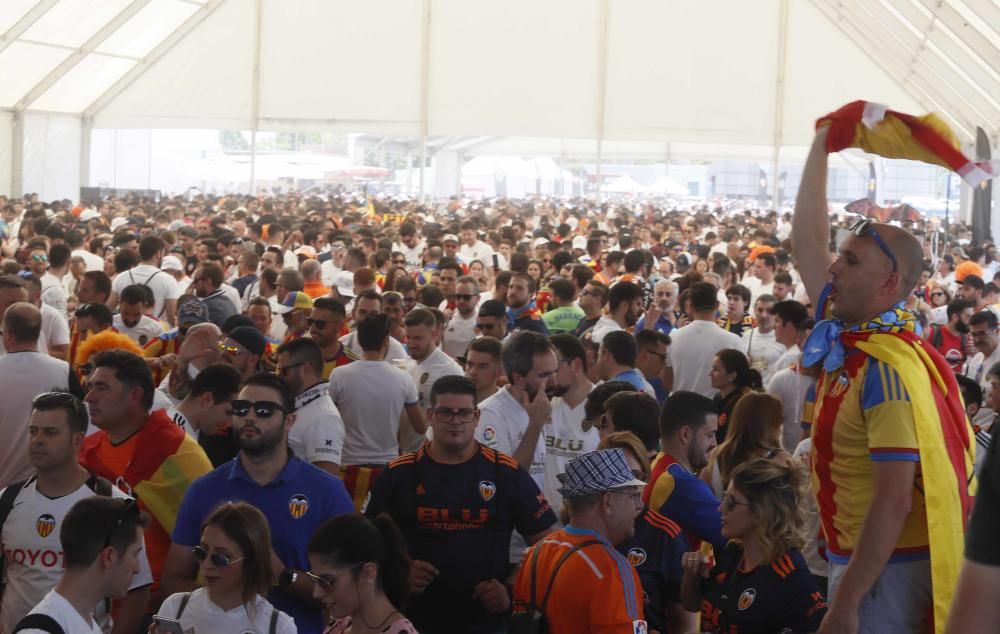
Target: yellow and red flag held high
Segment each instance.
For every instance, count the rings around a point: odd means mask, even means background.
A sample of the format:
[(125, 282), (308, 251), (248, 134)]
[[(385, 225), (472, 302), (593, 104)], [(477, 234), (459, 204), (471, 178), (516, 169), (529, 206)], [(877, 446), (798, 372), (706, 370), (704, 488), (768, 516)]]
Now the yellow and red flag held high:
[(817, 129), (829, 126), (826, 147), (828, 152), (836, 152), (849, 148), (857, 148), (884, 157), (921, 161), (953, 170), (972, 187), (1000, 175), (1000, 161), (975, 161), (963, 155), (957, 137), (940, 117), (932, 113), (920, 116), (910, 115), (891, 110), (880, 104), (864, 101), (854, 101), (819, 119), (816, 124)]

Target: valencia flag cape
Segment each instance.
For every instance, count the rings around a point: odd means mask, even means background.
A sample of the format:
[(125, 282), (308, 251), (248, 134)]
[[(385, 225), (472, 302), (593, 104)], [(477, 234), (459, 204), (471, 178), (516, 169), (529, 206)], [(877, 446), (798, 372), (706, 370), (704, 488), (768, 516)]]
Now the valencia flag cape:
[(958, 140), (944, 121), (933, 113), (918, 117), (890, 110), (886, 106), (867, 101), (854, 101), (819, 119), (816, 124), (817, 129), (829, 126), (826, 147), (828, 153), (837, 152), (847, 148), (858, 148), (884, 157), (914, 160), (941, 166), (955, 172), (973, 187), (1000, 174), (1000, 161), (975, 162), (963, 154)]
[(886, 332), (841, 332), (841, 340), (846, 348), (854, 347), (890, 366), (898, 373), (910, 397), (914, 416), (926, 505), (932, 579), (934, 632), (944, 632), (963, 557), (964, 534), (974, 492), (973, 462), (975, 447), (954, 374), (941, 355), (910, 331)]
[(80, 463), (93, 473), (116, 484), (120, 475), (130, 488), (131, 492), (169, 536), (173, 531), (180, 505), (185, 493), (193, 481), (212, 470), (212, 466), (201, 446), (181, 428), (174, 424), (162, 409), (151, 414), (139, 432), (134, 455), (123, 474), (113, 472), (97, 458), (97, 448), (105, 432), (92, 434), (86, 438), (80, 453)]

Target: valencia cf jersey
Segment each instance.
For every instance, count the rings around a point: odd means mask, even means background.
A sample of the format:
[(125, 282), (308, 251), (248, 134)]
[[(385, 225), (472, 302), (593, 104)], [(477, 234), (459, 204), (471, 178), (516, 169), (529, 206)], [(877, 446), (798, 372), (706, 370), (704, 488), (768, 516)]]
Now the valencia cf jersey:
[(682, 555), (690, 549), (679, 525), (654, 510), (647, 508), (635, 522), (635, 535), (615, 548), (624, 555), (637, 571), (641, 582), (644, 598), (644, 611), (649, 630), (669, 634), (666, 615), (667, 603), (680, 603), (680, 585), (682, 577)]
[(816, 585), (800, 552), (793, 549), (779, 556), (770, 564), (762, 564), (748, 571), (741, 570), (742, 546), (735, 542), (729, 542), (704, 584), (701, 606), (702, 631), (723, 634), (791, 634), (817, 631), (827, 611), (827, 603)]
[(519, 468), (514, 458), (478, 444), (478, 449), (472, 458), (460, 464), (445, 464), (434, 461), (424, 449), (406, 454), (391, 462), (375, 482), (366, 511), (370, 518), (386, 512), (396, 521), (407, 541), (410, 558), (431, 563), (440, 572), (421, 594), (411, 597), (406, 613), (419, 631), (469, 633), (503, 631), (505, 615), (489, 615), (472, 595), (476, 584), (491, 579), (505, 580), (508, 574), (508, 550), (512, 531), (516, 529), (521, 535), (535, 535), (555, 524), (556, 518), (544, 496), (527, 471)]

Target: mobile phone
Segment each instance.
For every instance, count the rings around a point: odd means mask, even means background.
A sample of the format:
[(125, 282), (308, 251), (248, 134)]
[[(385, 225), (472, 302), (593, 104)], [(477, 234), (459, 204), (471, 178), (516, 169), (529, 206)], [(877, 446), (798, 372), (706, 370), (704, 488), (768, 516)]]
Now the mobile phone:
[(492, 265), (495, 272), (499, 271), (500, 267), (499, 266), (499, 256), (497, 253), (493, 253), (492, 256)]
[(184, 634), (180, 621), (178, 620), (166, 617), (155, 615), (153, 621), (157, 628), (158, 634)]

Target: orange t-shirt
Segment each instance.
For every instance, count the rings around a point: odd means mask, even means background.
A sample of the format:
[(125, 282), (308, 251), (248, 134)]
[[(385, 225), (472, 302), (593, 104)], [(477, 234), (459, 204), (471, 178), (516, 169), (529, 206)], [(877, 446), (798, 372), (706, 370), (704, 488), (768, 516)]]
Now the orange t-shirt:
[(305, 283), (304, 286), (303, 291), (313, 299), (328, 296), (330, 293), (330, 289), (322, 284), (320, 281), (311, 281)]
[[(617, 634), (647, 631), (643, 610), (643, 591), (636, 569), (604, 537), (594, 531), (570, 526), (547, 536), (526, 554), (516, 580), (514, 591), (514, 612), (522, 611), (526, 604), (540, 605), (551, 576), (551, 572), (560, 558), (574, 546), (590, 540), (597, 540), (602, 543), (587, 546), (573, 553), (559, 569), (547, 603), (545, 614), (549, 632), (553, 634), (577, 634), (583, 632), (598, 634)], [(539, 553), (536, 574), (536, 596), (531, 600), (531, 571), (536, 549)]]

